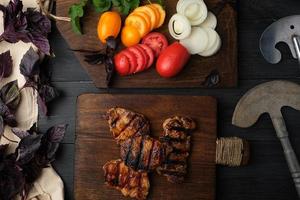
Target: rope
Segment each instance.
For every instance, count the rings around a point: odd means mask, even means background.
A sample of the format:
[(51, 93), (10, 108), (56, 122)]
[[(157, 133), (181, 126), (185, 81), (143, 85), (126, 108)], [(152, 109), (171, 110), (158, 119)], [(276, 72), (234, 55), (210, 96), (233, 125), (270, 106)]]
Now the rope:
[(216, 163), (222, 165), (233, 167), (241, 166), (242, 164), (244, 152), (244, 143), (242, 139), (235, 137), (231, 137), (227, 138), (221, 138), (216, 141)]

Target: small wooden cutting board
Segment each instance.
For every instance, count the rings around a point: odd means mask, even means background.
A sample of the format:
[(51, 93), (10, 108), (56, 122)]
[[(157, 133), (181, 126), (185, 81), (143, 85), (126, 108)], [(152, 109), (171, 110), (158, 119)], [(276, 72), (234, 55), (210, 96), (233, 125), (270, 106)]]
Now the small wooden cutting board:
[(143, 114), (149, 119), (151, 126), (151, 135), (157, 138), (162, 131), (162, 124), (165, 119), (175, 115), (190, 116), (196, 121), (198, 128), (192, 135), (192, 148), (189, 160), (188, 174), (184, 183), (180, 184), (174, 184), (167, 182), (166, 178), (153, 171), (150, 175), (150, 181), (151, 187), (149, 193), (148, 199), (159, 200), (215, 200), (215, 155), (216, 149), (217, 105), (216, 100), (212, 97), (188, 96), (135, 95), (84, 94), (78, 97), (77, 106), (76, 142), (75, 165), (75, 200), (120, 200), (125, 199), (120, 192), (105, 185), (102, 167), (107, 161), (119, 158), (119, 148), (115, 141), (112, 137), (107, 123), (103, 116), (109, 108), (117, 106), (129, 109)]
[[(204, 0), (208, 7), (217, 16), (218, 22), (217, 31), (220, 35), (222, 40), (222, 49), (214, 56), (205, 58), (194, 54), (181, 73), (177, 76), (170, 79), (161, 78), (156, 71), (154, 66), (147, 71), (130, 76), (122, 77), (116, 75), (113, 82), (112, 87), (119, 88), (191, 88), (208, 87), (208, 84), (205, 84), (208, 76), (214, 71), (218, 73), (220, 82), (214, 87), (233, 87), (237, 85), (237, 25), (236, 27), (237, 16), (235, 8), (235, 1), (219, 0)], [(100, 14), (96, 13), (89, 5), (86, 10), (86, 14), (82, 21), (83, 29), (84, 34), (80, 36), (73, 33), (69, 22), (58, 21), (57, 26), (63, 37), (65, 38), (71, 49), (96, 50), (100, 50), (104, 48), (98, 39), (96, 29)], [(83, 60), (86, 53), (75, 52), (75, 54), (84, 68), (85, 68), (97, 87), (102, 88), (106, 88), (106, 74), (104, 65), (90, 65)], [(167, 36), (169, 43), (176, 41), (169, 35), (168, 28), (168, 22), (171, 17), (176, 11), (176, 5), (179, 0), (164, 0), (165, 4), (165, 8), (167, 15), (164, 25), (159, 30), (154, 30), (162, 33)], [(68, 16), (68, 9), (73, 4), (79, 2), (79, 0), (56, 0), (57, 3), (56, 10), (58, 16)]]

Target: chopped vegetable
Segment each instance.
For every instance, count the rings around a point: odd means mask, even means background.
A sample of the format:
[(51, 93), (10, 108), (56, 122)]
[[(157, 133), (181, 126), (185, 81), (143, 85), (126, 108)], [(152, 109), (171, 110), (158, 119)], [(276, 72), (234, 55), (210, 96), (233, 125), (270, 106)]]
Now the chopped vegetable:
[(202, 52), (198, 53), (201, 56), (207, 57), (211, 56), (215, 54), (220, 50), (222, 43), (221, 39), (219, 35), (217, 35), (217, 37), (215, 41), (211, 47)]
[(130, 47), (123, 50), (114, 57), (114, 60), (117, 72), (122, 76), (130, 75), (133, 74), (144, 71), (149, 68), (150, 68), (153, 63), (154, 59), (154, 52), (147, 46), (142, 44), (138, 44)]
[(203, 27), (215, 29), (217, 25), (217, 19), (215, 15), (211, 12), (208, 12), (207, 18), (206, 18), (204, 22), (199, 25), (202, 27)]
[(192, 25), (198, 25), (202, 23), (207, 17), (208, 10), (207, 9), (206, 5), (203, 0), (179, 0), (177, 4), (176, 9), (178, 13), (183, 15), (187, 17)]
[(163, 25), (166, 15), (166, 13), (162, 6), (158, 4), (150, 4), (157, 9), (159, 13), (159, 22), (157, 28), (161, 27)]
[(132, 14), (126, 18), (125, 22), (125, 26), (130, 26), (135, 27), (138, 31), (141, 37), (144, 37), (150, 30), (150, 28), (147, 23), (145, 19), (141, 16), (133, 14)]
[(158, 20), (156, 16), (155, 11), (153, 10), (154, 9), (146, 6), (142, 6), (137, 8), (133, 11), (133, 13), (137, 12), (141, 12), (146, 14), (150, 17), (151, 23), (151, 30), (155, 29), (156, 27), (157, 22)]
[(127, 47), (128, 47), (138, 44), (141, 39), (140, 33), (139, 32), (135, 27), (131, 26), (125, 26), (122, 30), (121, 37), (122, 43)]
[(204, 28), (197, 27), (193, 27), (190, 36), (182, 40), (180, 40), (180, 44), (181, 44), (186, 48), (187, 48), (190, 54), (196, 54), (203, 51), (207, 48), (208, 42), (208, 36), (205, 30), (202, 29)]
[(162, 34), (158, 32), (151, 32), (143, 38), (142, 43), (143, 44), (147, 45), (149, 47), (154, 51), (155, 55), (155, 57), (158, 57), (161, 52), (168, 46), (168, 42), (165, 36)]
[[(160, 27), (163, 23), (165, 19), (166, 15), (165, 12), (162, 7), (158, 4), (150, 4), (136, 8), (126, 19), (125, 22), (125, 26), (122, 31), (122, 38), (121, 38), (124, 45), (128, 47), (131, 46), (138, 44), (141, 38), (143, 37), (151, 31), (156, 28)], [(140, 36), (137, 36), (136, 32), (138, 32)], [(132, 28), (135, 28), (136, 30), (132, 30)]]
[(177, 13), (178, 14), (174, 14), (169, 21), (169, 22), (168, 26), (169, 32), (174, 39), (180, 40), (188, 37), (191, 33), (191, 25), (189, 21), (186, 17), (182, 15)]
[(117, 38), (121, 28), (121, 19), (120, 14), (114, 11), (108, 11), (104, 13), (103, 13), (100, 18), (98, 24), (97, 30), (99, 39), (101, 40), (101, 42), (105, 44), (106, 43), (106, 39), (111, 36), (115, 38)]

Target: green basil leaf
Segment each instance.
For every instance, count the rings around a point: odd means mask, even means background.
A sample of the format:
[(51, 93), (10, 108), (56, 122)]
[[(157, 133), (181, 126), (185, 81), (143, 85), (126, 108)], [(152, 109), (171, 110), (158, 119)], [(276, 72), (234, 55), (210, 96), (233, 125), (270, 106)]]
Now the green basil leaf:
[(120, 4), (117, 8), (119, 11), (120, 12), (125, 15), (128, 15), (131, 10), (139, 6), (140, 2), (140, 0), (120, 0)]
[(130, 10), (134, 9), (138, 7), (140, 3), (140, 0), (125, 0), (123, 1), (127, 2), (130, 7)]
[(96, 12), (101, 13), (106, 11), (110, 9), (112, 4), (112, 1), (110, 0), (92, 0), (92, 2), (95, 8)]
[(87, 0), (81, 0), (81, 2), (76, 4), (73, 4), (69, 9), (69, 14), (68, 12), (70, 19), (71, 17), (71, 23), (72, 29), (75, 33), (80, 34), (82, 34), (81, 26), (80, 21), (84, 14), (84, 7), (86, 6), (87, 2)]
[(114, 6), (116, 7), (120, 6), (120, 1), (118, 0), (112, 0), (113, 7)]

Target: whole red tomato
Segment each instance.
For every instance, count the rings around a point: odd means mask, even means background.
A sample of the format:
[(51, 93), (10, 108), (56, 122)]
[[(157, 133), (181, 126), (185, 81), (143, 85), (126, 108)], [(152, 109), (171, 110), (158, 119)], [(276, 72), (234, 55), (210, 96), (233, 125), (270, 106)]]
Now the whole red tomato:
[(156, 69), (159, 74), (163, 77), (168, 78), (172, 77), (178, 74), (183, 68), (185, 64), (186, 64), (190, 57), (190, 55), (186, 48), (183, 46), (178, 42), (175, 42), (169, 46), (164, 50), (161, 53), (158, 58), (156, 65)]

